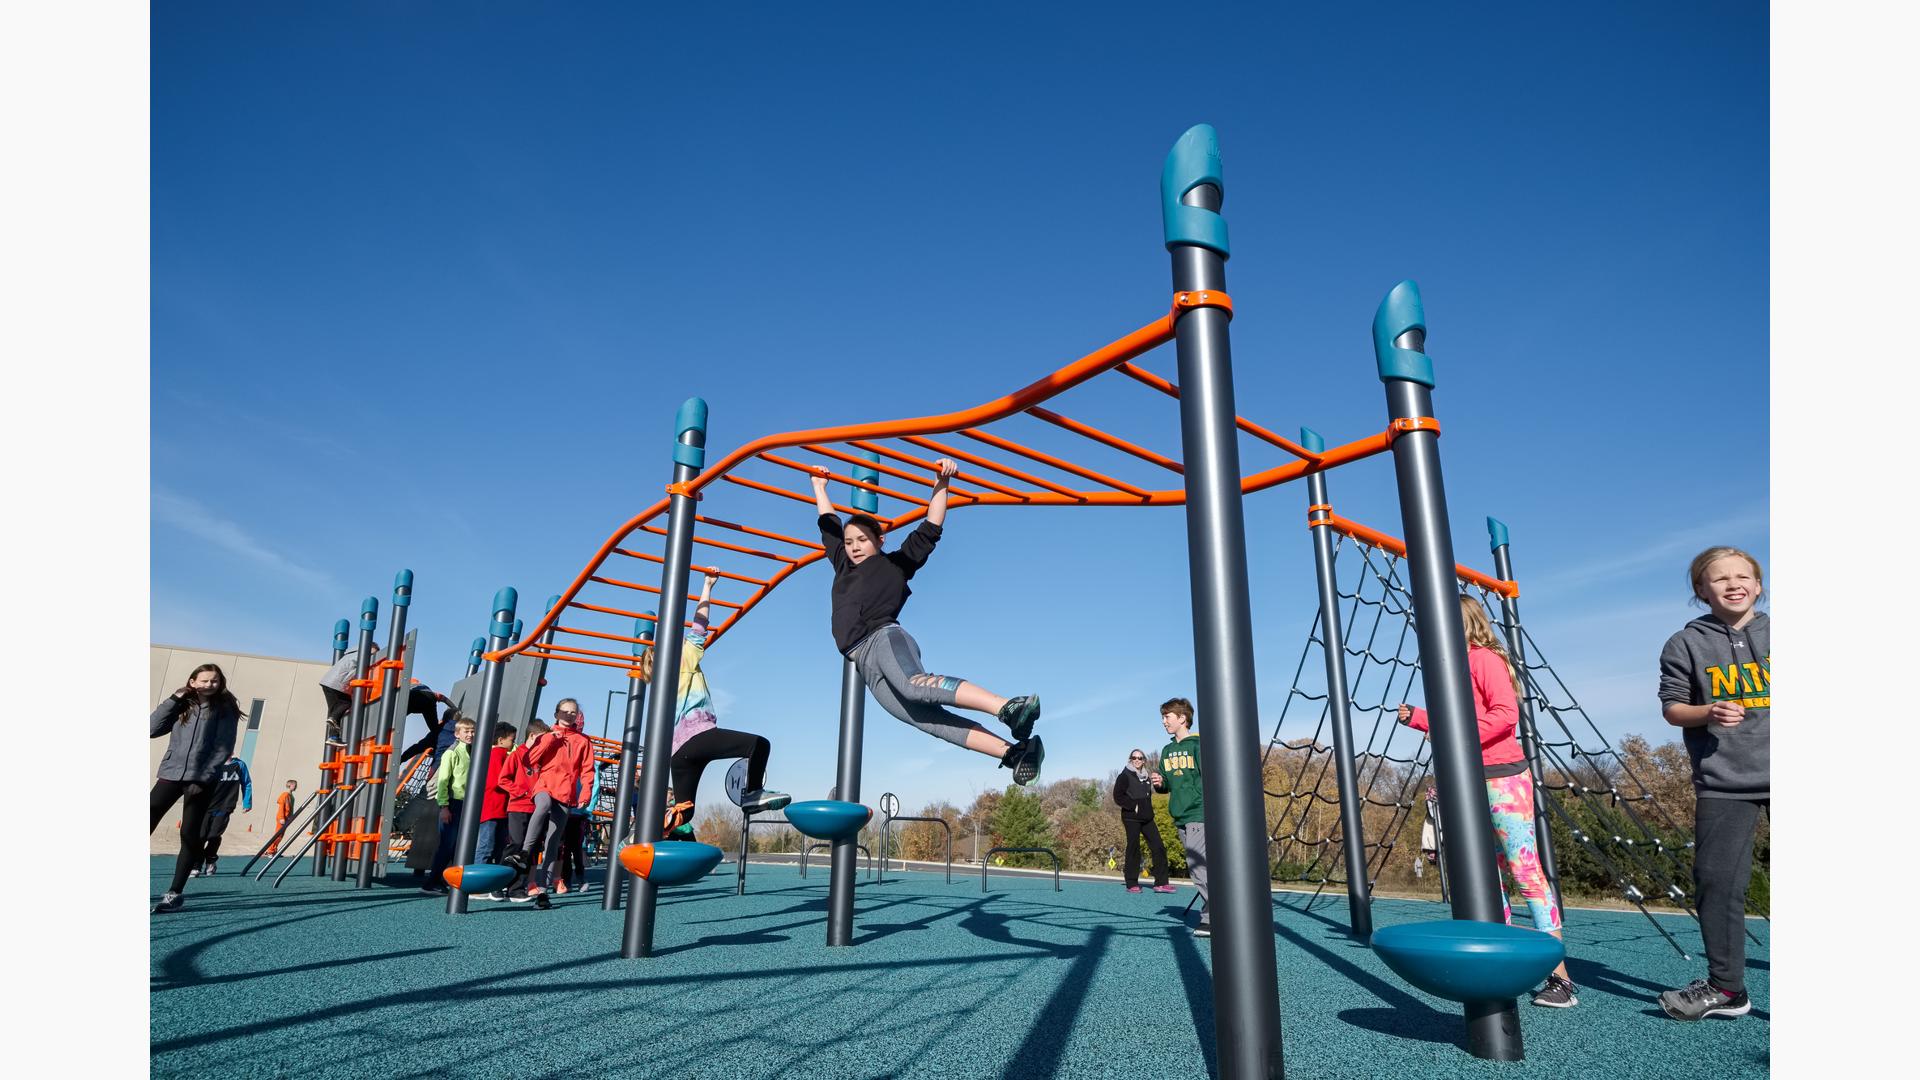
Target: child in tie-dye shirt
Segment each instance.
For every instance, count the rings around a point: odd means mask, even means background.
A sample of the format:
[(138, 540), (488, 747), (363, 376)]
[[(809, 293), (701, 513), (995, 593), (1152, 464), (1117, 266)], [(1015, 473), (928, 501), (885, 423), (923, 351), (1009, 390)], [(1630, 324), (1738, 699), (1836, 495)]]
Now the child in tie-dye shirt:
[[(1518, 687), (1510, 661), (1480, 602), (1464, 594), (1460, 599), (1486, 787), (1494, 828), (1501, 847), (1496, 853), (1501, 869), (1507, 871), (1528, 901), (1534, 928), (1561, 937), (1561, 913), (1537, 851), (1533, 788), (1530, 769), (1517, 739)], [(1549, 976), (1546, 985), (1532, 996), (1533, 1005), (1564, 1008), (1578, 1004), (1564, 961)], [(1426, 711), (1403, 704), (1399, 708), (1399, 721), (1419, 731), (1429, 730)]]

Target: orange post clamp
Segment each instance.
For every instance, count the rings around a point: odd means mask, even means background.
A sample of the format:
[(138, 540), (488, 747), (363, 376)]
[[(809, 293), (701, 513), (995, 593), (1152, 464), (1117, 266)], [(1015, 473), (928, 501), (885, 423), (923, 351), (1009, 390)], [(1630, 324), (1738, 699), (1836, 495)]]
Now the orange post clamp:
[(1230, 296), (1223, 291), (1217, 290), (1177, 291), (1174, 296), (1170, 316), (1175, 321), (1188, 310), (1203, 307), (1211, 307), (1223, 310), (1230, 320), (1233, 314), (1233, 304)]
[[(1333, 521), (1332, 516), (1333, 508), (1332, 504), (1312, 504), (1307, 508), (1308, 524), (1309, 528), (1332, 525)], [(1319, 512), (1325, 512), (1329, 517), (1319, 519), (1315, 519), (1313, 515)]]
[(1437, 419), (1429, 416), (1401, 418), (1392, 421), (1387, 431), (1389, 444), (1405, 434), (1417, 431), (1429, 430), (1438, 435), (1441, 429)]

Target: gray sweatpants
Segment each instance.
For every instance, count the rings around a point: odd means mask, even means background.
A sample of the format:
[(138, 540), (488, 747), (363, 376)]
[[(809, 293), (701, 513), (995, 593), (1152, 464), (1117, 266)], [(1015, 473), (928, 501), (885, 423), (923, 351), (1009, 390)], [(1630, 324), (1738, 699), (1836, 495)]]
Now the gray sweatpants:
[(1201, 903), (1200, 926), (1209, 925), (1209, 901), (1207, 882), (1205, 826), (1203, 822), (1179, 825), (1180, 840), (1185, 848), (1189, 875), (1200, 894)]
[(1722, 990), (1736, 992), (1744, 990), (1746, 894), (1751, 880), (1754, 839), (1760, 812), (1769, 807), (1769, 802), (1704, 797), (1696, 802), (1695, 879), (1699, 919), (1712, 984)]
[(915, 640), (895, 622), (873, 632), (854, 647), (851, 657), (870, 692), (888, 713), (922, 731), (962, 747), (970, 731), (987, 732), (985, 727), (941, 707), (954, 703), (957, 688), (963, 680), (949, 676), (926, 676)]
[(547, 792), (538, 792), (533, 796), (534, 808), (527, 822), (524, 852), (530, 864), (537, 853), (543, 856), (540, 866), (530, 873), (532, 883), (545, 887), (551, 887), (568, 819), (566, 807), (560, 804)]

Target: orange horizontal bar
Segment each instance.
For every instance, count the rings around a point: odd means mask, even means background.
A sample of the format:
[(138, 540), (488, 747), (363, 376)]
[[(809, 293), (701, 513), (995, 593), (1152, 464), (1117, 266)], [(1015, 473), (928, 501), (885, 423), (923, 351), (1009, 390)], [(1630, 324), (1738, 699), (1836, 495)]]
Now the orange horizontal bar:
[(709, 524), (764, 538), (776, 540), (791, 544), (813, 551), (824, 551), (823, 546), (818, 542), (793, 537), (716, 518), (696, 514), (695, 518), (697, 522)]
[(989, 459), (947, 446), (922, 436), (904, 436), (901, 441), (941, 454), (946, 457), (962, 460), (1053, 492), (1076, 497), (1079, 493), (1068, 487), (1054, 483), (1010, 467), (997, 464)]
[(1143, 497), (1147, 494), (1145, 490), (1067, 461), (980, 430), (964, 429), (959, 433), (991, 446), (1021, 455), (1103, 485)]
[[(730, 483), (797, 501), (814, 506), (815, 501), (813, 497), (757, 481), (730, 475), (725, 475), (721, 479)], [(834, 509), (846, 514), (865, 513), (852, 507), (837, 503), (831, 503)], [(880, 515), (873, 515), (883, 527), (890, 530), (892, 526), (890, 519)]]
[[(840, 474), (830, 472), (826, 473), (828, 479), (918, 505), (929, 505), (929, 500), (901, 492), (896, 491)], [(811, 476), (817, 474), (816, 467), (768, 453), (759, 455), (762, 460), (798, 471)]]
[[(762, 579), (727, 571), (720, 571), (715, 568), (702, 568), (703, 572), (707, 569), (714, 569), (722, 579), (738, 581), (762, 587), (768, 585), (768, 581)], [(639, 552), (617, 547), (612, 553), (653, 562), (664, 566), (665, 561), (663, 557), (643, 552)], [(707, 521), (708, 519), (696, 517), (696, 521)]]
[(629, 671), (635, 666), (631, 663), (619, 663), (603, 660), (547, 652), (537, 648), (522, 647), (519, 654), (534, 658), (614, 668)]
[(1026, 410), (1029, 415), (1106, 445), (1180, 474), (1184, 474), (1184, 466), (1179, 462), (1073, 419), (1036, 405)]
[[(1362, 542), (1388, 550), (1401, 557), (1407, 554), (1405, 541), (1332, 513), (1326, 520), (1334, 530)], [(1464, 566), (1456, 565), (1456, 575), (1461, 580), (1487, 589), (1510, 598), (1517, 597), (1519, 589), (1516, 582), (1502, 580)]]
[[(880, 444), (867, 441), (852, 441), (850, 445), (879, 454), (885, 457), (921, 467), (930, 472), (934, 472), (934, 462), (914, 457)], [(953, 479), (965, 481), (1015, 498), (1021, 494), (1015, 489), (1003, 486), (989, 480), (963, 472), (958, 472)], [(950, 487), (956, 495), (960, 493)]]
[[(808, 444), (800, 448), (832, 459), (867, 468), (929, 488), (934, 486), (935, 481), (927, 478), (894, 468), (883, 463), (872, 461), (841, 451), (815, 444)], [(950, 484), (949, 489), (952, 495), (971, 497), (972, 493)]]
[[(1296, 456), (1308, 461), (1318, 461), (1318, 455), (1295, 442), (1287, 439), (1249, 420), (1236, 416), (1236, 427)], [(1117, 366), (1115, 370), (1176, 399), (1180, 397), (1178, 385), (1127, 362)]]
[(544, 649), (626, 661), (626, 666), (637, 666), (640, 662), (640, 658), (607, 652), (557, 644), (548, 644), (541, 647)]
[[(692, 542), (786, 563), (793, 563), (797, 561), (793, 557), (713, 540), (695, 535)], [(667, 535), (667, 530), (656, 526), (642, 525), (641, 530), (663, 536)], [(584, 584), (591, 575), (587, 573), (577, 580), (579, 584)]]
[[(598, 583), (641, 591), (658, 595), (662, 592), (658, 587), (618, 580), (601, 576), (592, 576), (590, 580)], [(718, 606), (732, 608), (738, 608), (739, 604), (717, 599), (709, 599), (709, 603)]]

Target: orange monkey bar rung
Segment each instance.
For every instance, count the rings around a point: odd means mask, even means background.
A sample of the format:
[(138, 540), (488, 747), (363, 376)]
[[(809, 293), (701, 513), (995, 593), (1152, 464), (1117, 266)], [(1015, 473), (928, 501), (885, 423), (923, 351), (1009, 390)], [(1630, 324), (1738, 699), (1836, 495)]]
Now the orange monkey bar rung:
[[(1293, 441), (1285, 438), (1251, 421), (1235, 416), (1237, 428), (1309, 462), (1316, 462), (1320, 456)], [(1122, 363), (1113, 369), (1123, 374), (1176, 399), (1180, 398), (1180, 391), (1177, 385), (1155, 374), (1128, 363)]]
[(529, 647), (521, 650), (518, 654), (535, 658), (600, 666), (630, 671), (637, 666), (632, 661), (624, 662), (615, 662), (590, 658), (581, 656), (564, 655), (544, 651), (543, 649)]
[[(827, 478), (878, 494), (882, 494), (903, 501), (922, 506), (929, 506), (931, 501), (916, 496), (886, 488), (848, 476), (827, 472)], [(764, 453), (757, 456), (762, 460), (801, 472), (810, 476), (818, 474), (815, 467), (768, 453)]]
[[(931, 472), (934, 468), (934, 462), (915, 457), (874, 442), (856, 439), (848, 444), (891, 459), (918, 466)], [(1022, 493), (989, 480), (960, 471), (953, 478), (966, 481), (1013, 498), (1023, 498)], [(956, 489), (952, 489), (955, 495), (962, 494)]]
[(1083, 494), (1070, 488), (1007, 466), (1000, 465), (988, 459), (946, 446), (931, 439), (920, 436), (903, 436), (902, 441), (925, 449), (932, 450), (944, 456), (968, 462), (1012, 478), (1065, 496), (1077, 498)]
[[(661, 590), (656, 586), (628, 582), (596, 575), (590, 576), (589, 580), (598, 583), (656, 594), (660, 594)], [(709, 603), (719, 606), (731, 608), (739, 608), (739, 604), (717, 599), (710, 599)], [(570, 606), (582, 606), (577, 604)]]
[[(930, 488), (934, 486), (935, 481), (890, 466), (817, 444), (806, 444), (802, 449), (836, 460), (866, 468)], [(952, 496), (977, 500), (978, 495), (950, 484), (949, 489)]]
[(769, 539), (777, 540), (817, 552), (826, 550), (819, 542), (797, 538), (716, 518), (696, 514), (695, 518), (697, 522), (709, 524)]
[(1026, 410), (1029, 415), (1164, 468), (1179, 474), (1184, 474), (1184, 466), (1179, 462), (1078, 421), (1036, 405)]
[(959, 434), (989, 445), (1014, 453), (1106, 486), (1143, 498), (1148, 497), (1148, 492), (1138, 487), (1042, 452), (975, 428), (961, 429)]
[[(729, 475), (720, 478), (726, 482), (801, 502), (811, 506), (816, 502), (812, 497), (758, 481)], [(842, 504), (832, 503), (836, 510), (849, 514), (863, 512)], [(889, 519), (880, 515), (874, 515), (889, 531), (894, 525)]]
[[(692, 538), (694, 543), (701, 544), (790, 564), (800, 562), (793, 557), (759, 550), (702, 537), (696, 535)], [(644, 525), (639, 527), (647, 532), (663, 536), (667, 535), (667, 529), (650, 525)], [(576, 586), (584, 584), (589, 574), (581, 577)]]
[(633, 656), (624, 656), (620, 654), (552, 643), (540, 646), (544, 650), (552, 650), (624, 661), (626, 666), (637, 667), (641, 658)]
[[(615, 548), (612, 553), (664, 565), (665, 561), (663, 557), (644, 552), (640, 552), (622, 548)], [(761, 579), (726, 571), (717, 571), (719, 576), (725, 579), (741, 581), (758, 586), (764, 587), (770, 584), (767, 580)], [(576, 604), (572, 606), (583, 606)]]

